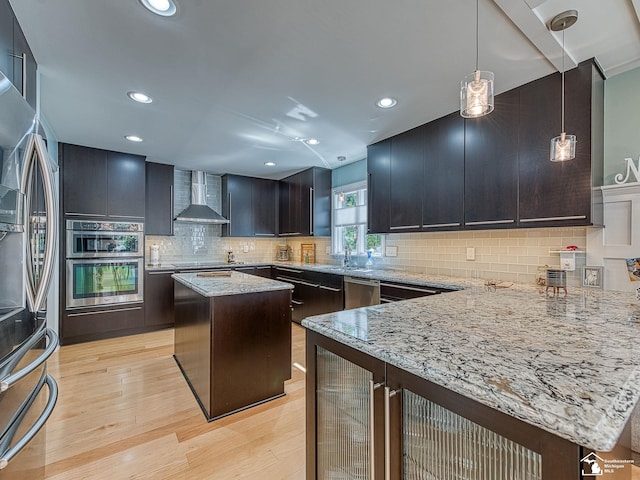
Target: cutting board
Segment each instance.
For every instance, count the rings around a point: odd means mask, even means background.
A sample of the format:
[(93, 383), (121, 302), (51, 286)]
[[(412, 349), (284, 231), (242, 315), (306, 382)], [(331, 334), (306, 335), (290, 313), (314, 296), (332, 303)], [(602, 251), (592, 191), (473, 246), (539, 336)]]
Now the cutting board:
[(216, 272), (209, 272), (197, 273), (197, 277), (230, 277), (231, 275), (231, 271), (218, 271)]

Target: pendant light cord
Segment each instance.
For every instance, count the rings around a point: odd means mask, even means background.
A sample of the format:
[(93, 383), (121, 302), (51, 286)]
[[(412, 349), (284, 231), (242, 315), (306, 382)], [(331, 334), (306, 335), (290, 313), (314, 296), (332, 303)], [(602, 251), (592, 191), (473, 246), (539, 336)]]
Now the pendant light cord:
[(476, 0), (476, 61), (475, 67), (476, 72), (478, 70), (479, 60), (479, 0)]
[(565, 112), (565, 37), (566, 23), (564, 23), (562, 31), (562, 76), (561, 74), (562, 82), (562, 98), (561, 119), (561, 132), (565, 132), (564, 124)]

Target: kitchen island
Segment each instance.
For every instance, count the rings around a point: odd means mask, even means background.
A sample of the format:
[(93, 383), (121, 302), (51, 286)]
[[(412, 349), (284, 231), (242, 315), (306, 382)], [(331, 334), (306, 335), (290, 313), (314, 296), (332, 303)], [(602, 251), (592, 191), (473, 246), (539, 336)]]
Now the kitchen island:
[(357, 477), (365, 472), (368, 478), (463, 478), (577, 480), (598, 461), (607, 478), (631, 478), (628, 453), (629, 418), (640, 396), (640, 304), (630, 293), (571, 289), (568, 295), (552, 295), (533, 287), (516, 285), (505, 289), (488, 289), (478, 285), (467, 290), (307, 318), (302, 322), (307, 329), (307, 478)]
[(175, 334), (174, 357), (208, 420), (216, 419), (284, 395), (284, 382), (291, 377), (291, 284), (236, 272), (216, 272), (172, 274), (174, 281)]

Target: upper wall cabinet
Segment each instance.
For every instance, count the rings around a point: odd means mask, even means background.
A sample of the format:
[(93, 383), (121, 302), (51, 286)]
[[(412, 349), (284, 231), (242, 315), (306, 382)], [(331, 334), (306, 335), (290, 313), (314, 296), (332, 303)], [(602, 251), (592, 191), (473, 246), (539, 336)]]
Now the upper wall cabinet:
[(16, 87), (34, 109), (36, 108), (36, 72), (37, 66), (34, 57), (18, 22), (8, 1), (0, 0), (0, 70)]
[(495, 97), (495, 109), (491, 114), (483, 117), (465, 120), (464, 200), (465, 228), (503, 228), (514, 227), (517, 221), (518, 175), (518, 152), (519, 90), (515, 89)]
[(148, 235), (173, 235), (173, 220), (174, 216), (173, 211), (174, 185), (174, 166), (163, 164), (148, 162), (145, 165), (145, 233)]
[(602, 224), (601, 198), (593, 188), (603, 184), (603, 141), (604, 79), (593, 61), (586, 61), (566, 73), (565, 79), (566, 87), (565, 129), (568, 134), (576, 135), (576, 156), (573, 160), (562, 162), (550, 162), (550, 140), (561, 133), (561, 74), (554, 74), (525, 85), (519, 89), (521, 93), (520, 98), (521, 124), (519, 131), (520, 152), (519, 195), (520, 226), (525, 227)]
[(330, 200), (331, 182), (331, 170), (317, 167), (316, 166), (280, 180), (279, 189), (278, 223), (280, 236), (330, 236), (331, 224), (331, 204)]
[(390, 172), (391, 138), (371, 145), (367, 146), (367, 170), (368, 216), (367, 233), (384, 233), (389, 232), (390, 221), (389, 216), (390, 188)]
[(230, 222), (222, 227), (223, 236), (246, 237), (275, 237), (276, 229), (277, 181), (258, 178), (234, 175), (223, 175), (222, 180), (222, 213)]
[(527, 227), (600, 225), (602, 221), (602, 203), (599, 188), (603, 180), (603, 119), (604, 81), (595, 63), (590, 59), (566, 73), (566, 132), (577, 136), (576, 159), (558, 163), (549, 161), (551, 138), (560, 134), (561, 85), (558, 73), (496, 96), (494, 112), (485, 117), (462, 120), (457, 112), (368, 147), (369, 216), (369, 233)]
[(144, 219), (145, 215), (145, 159), (141, 156), (60, 143), (60, 155), (62, 178), (63, 214), (70, 216), (82, 216), (90, 218), (110, 217)]
[(427, 124), (423, 127), (424, 137), (424, 177), (422, 189), (422, 230), (427, 231), (452, 230), (461, 229), (464, 216), (464, 180), (465, 126), (464, 119), (456, 112)]
[(390, 198), (389, 207), (390, 225), (389, 229), (393, 232), (419, 231), (422, 223), (422, 208), (421, 193), (423, 185), (425, 130), (426, 126), (421, 126), (393, 137), (391, 141), (390, 174)]

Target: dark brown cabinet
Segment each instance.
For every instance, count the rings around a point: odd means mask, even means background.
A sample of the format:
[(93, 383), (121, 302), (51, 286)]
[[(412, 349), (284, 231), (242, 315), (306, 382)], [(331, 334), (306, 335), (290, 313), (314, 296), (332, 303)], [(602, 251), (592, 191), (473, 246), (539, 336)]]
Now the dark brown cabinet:
[[(400, 479), (407, 478), (445, 478), (441, 472), (448, 472), (452, 478), (500, 478), (581, 479), (580, 469), (576, 467), (583, 453), (580, 446), (433, 383), (311, 330), (306, 330), (306, 382), (307, 448), (306, 479), (328, 478), (334, 472), (340, 472), (342, 478)], [(494, 447), (487, 450), (487, 443)], [(479, 454), (483, 461), (476, 461)]]
[(145, 301), (145, 318), (144, 323), (145, 327), (170, 327), (174, 325), (174, 281), (172, 277), (174, 271), (147, 271), (145, 274), (144, 295)]
[(174, 166), (170, 165), (147, 162), (145, 166), (145, 201), (146, 205), (145, 210), (145, 234), (150, 235), (173, 235), (173, 224)]
[(14, 18), (13, 35), (13, 83), (30, 105), (35, 109), (36, 107), (36, 97), (37, 67), (35, 59), (17, 19)]
[(422, 191), (422, 230), (429, 231), (461, 229), (464, 216), (464, 163), (465, 159), (464, 126), (464, 119), (456, 112), (425, 125), (422, 131), (424, 138), (424, 171)]
[(495, 97), (495, 111), (484, 117), (465, 120), (465, 165), (464, 169), (465, 189), (465, 227), (486, 229), (494, 227), (505, 228), (516, 226), (517, 218), (518, 178), (518, 135), (519, 113), (519, 90), (515, 89)]
[[(575, 161), (555, 163), (549, 161), (550, 139), (560, 134), (560, 74), (554, 74), (496, 96), (494, 112), (485, 117), (463, 120), (457, 112), (368, 147), (367, 157), (368, 183), (369, 233), (527, 227), (601, 225), (602, 221), (601, 192), (596, 187), (603, 185), (603, 118), (604, 78), (593, 60), (588, 60), (566, 73), (566, 131), (578, 137)], [(422, 174), (419, 159), (422, 151)], [(422, 219), (417, 220), (420, 209)]]
[(228, 224), (223, 225), (223, 236), (247, 237), (253, 236), (253, 226), (254, 216), (252, 198), (252, 178), (243, 176), (233, 175), (224, 175), (222, 178), (222, 215), (229, 220)]
[(520, 104), (521, 126), (519, 132), (520, 150), (519, 195), (520, 227), (538, 227), (542, 226), (599, 224), (603, 221), (594, 205), (594, 192), (592, 187), (602, 185), (603, 131), (602, 120), (603, 116), (604, 80), (594, 62), (587, 61), (566, 73), (566, 111), (565, 126), (566, 132), (577, 136), (575, 160), (561, 162), (550, 162), (550, 140), (561, 133), (561, 74), (554, 74), (520, 87)]
[(24, 97), (34, 110), (36, 109), (36, 100), (37, 64), (28, 43), (8, 1), (0, 0), (0, 70)]
[(424, 171), (424, 130), (429, 127), (422, 126), (400, 134), (392, 138), (390, 164), (390, 183), (391, 187), (389, 208), (390, 212), (390, 231), (397, 232), (417, 231), (421, 228), (422, 220), (422, 195)]
[(257, 178), (252, 178), (252, 201), (254, 217), (253, 220), (253, 235), (260, 237), (275, 237), (277, 233), (276, 221), (277, 217), (277, 194), (278, 182), (274, 180)]
[(331, 216), (331, 170), (317, 167), (313, 167), (279, 181), (279, 192), (278, 223), (280, 236), (330, 236)]
[(223, 236), (244, 237), (258, 236), (263, 237), (274, 237), (276, 233), (276, 211), (277, 181), (273, 180), (234, 175), (223, 175), (222, 180), (222, 207), (223, 215), (231, 222), (223, 226)]
[(368, 198), (367, 202), (368, 216), (367, 233), (385, 233), (389, 232), (390, 221), (389, 217), (390, 189), (390, 170), (391, 140), (389, 139), (367, 146), (367, 192)]
[(63, 207), (64, 214), (72, 216), (130, 218), (143, 219), (145, 215), (145, 162), (143, 157), (137, 155), (115, 152), (68, 144), (60, 144), (60, 157), (62, 169)]

